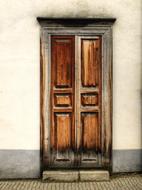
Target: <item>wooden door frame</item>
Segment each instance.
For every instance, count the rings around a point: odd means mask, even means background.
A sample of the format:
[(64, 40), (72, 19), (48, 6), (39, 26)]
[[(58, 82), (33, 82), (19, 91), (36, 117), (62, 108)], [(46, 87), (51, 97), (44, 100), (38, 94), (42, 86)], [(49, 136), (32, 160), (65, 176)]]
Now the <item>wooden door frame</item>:
[(50, 145), (50, 101), (50, 85), (51, 77), (50, 79), (51, 73), (51, 35), (66, 35), (93, 36), (97, 35), (101, 36), (102, 40), (102, 140), (101, 138), (102, 146), (102, 164), (103, 162), (102, 168), (107, 170), (112, 171), (112, 26), (116, 19), (114, 18), (84, 18), (79, 19), (73, 18), (41, 18), (37, 18), (37, 19), (41, 26), (40, 37), (40, 142), (41, 158), (41, 162), (42, 170), (46, 169), (49, 163), (50, 149), (49, 151)]

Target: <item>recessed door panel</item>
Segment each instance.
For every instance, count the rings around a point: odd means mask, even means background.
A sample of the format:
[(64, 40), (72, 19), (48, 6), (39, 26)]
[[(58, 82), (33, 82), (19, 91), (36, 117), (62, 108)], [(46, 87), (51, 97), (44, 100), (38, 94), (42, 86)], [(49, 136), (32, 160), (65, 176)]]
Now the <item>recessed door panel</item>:
[(82, 113), (81, 117), (82, 125), (82, 147), (84, 151), (89, 150), (87, 151), (91, 150), (90, 151), (96, 150), (96, 152), (99, 146), (100, 148), (100, 142), (98, 133), (99, 131), (98, 114), (96, 113)]
[(101, 150), (99, 149), (101, 148), (100, 143), (100, 131), (99, 120), (98, 113), (90, 113), (86, 112), (88, 113), (83, 113), (81, 114), (81, 118), (82, 136), (82, 145), (81, 154), (81, 158), (82, 166), (85, 162), (85, 165), (93, 165), (94, 163), (94, 167), (98, 162), (99, 160), (98, 156), (98, 152), (99, 154)]
[(99, 39), (82, 39), (81, 42), (81, 65), (82, 69), (81, 76), (82, 85), (86, 87), (94, 87), (98, 85), (99, 81), (99, 48)]
[(72, 86), (72, 66), (73, 62), (71, 61), (75, 58), (71, 57), (73, 56), (72, 47), (73, 49), (73, 38), (67, 38), (63, 39), (63, 38), (58, 39), (54, 38), (54, 40), (52, 42), (52, 48), (54, 56), (53, 55), (54, 71), (54, 86), (57, 88), (68, 87), (68, 88)]
[(71, 135), (72, 131), (71, 130), (72, 122), (72, 118), (70, 113), (56, 113), (55, 116), (55, 125), (54, 123), (55, 131), (55, 146), (54, 150), (58, 151), (57, 152), (56, 162), (57, 161), (70, 161), (70, 154), (69, 156), (71, 145)]
[(71, 115), (68, 113), (56, 113), (55, 116), (55, 127), (56, 135), (55, 133), (56, 143), (56, 149), (59, 151), (65, 151), (69, 149), (71, 145)]
[(54, 101), (55, 103), (53, 104), (57, 107), (65, 107), (63, 106), (67, 107), (72, 106), (72, 101), (71, 94), (55, 94)]
[(81, 94), (81, 102), (82, 106), (94, 106), (98, 104), (98, 94), (94, 94), (90, 93), (92, 94), (87, 93), (85, 94)]

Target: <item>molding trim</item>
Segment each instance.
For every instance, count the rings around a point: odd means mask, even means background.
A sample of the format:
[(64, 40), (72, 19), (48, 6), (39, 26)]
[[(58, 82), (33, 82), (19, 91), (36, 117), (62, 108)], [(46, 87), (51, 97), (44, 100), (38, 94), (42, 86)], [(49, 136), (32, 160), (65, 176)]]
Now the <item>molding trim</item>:
[(82, 26), (86, 26), (107, 25), (112, 25), (116, 20), (116, 18), (55, 18), (37, 17), (37, 21), (39, 22), (41, 26), (54, 26), (52, 25), (57, 26), (57, 25), (60, 26), (64, 26), (68, 27), (72, 26), (74, 27), (79, 26), (77, 27)]

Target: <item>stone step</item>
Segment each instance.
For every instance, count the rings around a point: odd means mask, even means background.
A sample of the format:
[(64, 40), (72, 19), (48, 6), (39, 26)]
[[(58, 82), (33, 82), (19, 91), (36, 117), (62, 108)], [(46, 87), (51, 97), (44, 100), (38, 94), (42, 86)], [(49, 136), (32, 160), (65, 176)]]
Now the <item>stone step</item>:
[(56, 171), (51, 171), (47, 170), (49, 171), (43, 171), (42, 179), (45, 181), (45, 180), (48, 181), (58, 181), (58, 182), (60, 181), (65, 182), (63, 181), (70, 182), (78, 181), (78, 171), (62, 171), (64, 170)]
[(80, 181), (109, 181), (109, 176), (110, 178), (109, 173), (108, 171), (96, 170), (92, 171), (94, 170), (87, 170), (89, 171), (85, 170), (80, 170), (79, 173), (80, 177)]
[(109, 172), (105, 170), (53, 170), (45, 170), (47, 171), (43, 171), (42, 179), (43, 181), (47, 181), (52, 182), (50, 181), (64, 182), (68, 182), (85, 181), (109, 181)]

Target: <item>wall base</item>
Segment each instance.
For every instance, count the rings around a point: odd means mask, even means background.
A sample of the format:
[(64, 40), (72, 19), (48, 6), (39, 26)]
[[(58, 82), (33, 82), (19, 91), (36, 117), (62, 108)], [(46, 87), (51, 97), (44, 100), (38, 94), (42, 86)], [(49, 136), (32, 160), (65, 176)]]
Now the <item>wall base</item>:
[(40, 151), (38, 150), (0, 150), (0, 178), (3, 179), (11, 179), (16, 178), (14, 179), (27, 178), (39, 178), (40, 176)]
[(138, 172), (142, 171), (142, 149), (131, 149), (129, 150), (113, 150), (113, 159), (112, 157), (113, 163), (113, 172)]
[[(39, 178), (40, 176), (41, 169), (40, 168), (40, 150), (0, 150), (0, 179), (9, 179), (18, 178), (16, 179), (25, 178)], [(122, 172), (138, 172), (142, 171), (142, 149), (136, 149), (134, 150), (113, 150), (113, 173)]]

